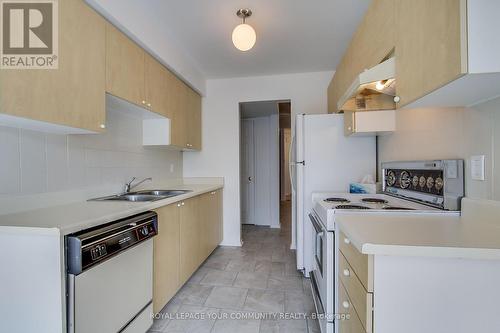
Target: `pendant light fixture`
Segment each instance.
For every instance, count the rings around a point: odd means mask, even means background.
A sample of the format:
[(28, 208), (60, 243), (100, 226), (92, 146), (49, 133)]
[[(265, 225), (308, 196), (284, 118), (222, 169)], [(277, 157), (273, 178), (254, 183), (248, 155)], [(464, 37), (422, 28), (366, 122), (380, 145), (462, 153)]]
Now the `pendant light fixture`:
[(245, 23), (247, 18), (252, 15), (252, 11), (249, 9), (239, 9), (236, 14), (239, 17), (243, 20), (243, 23), (235, 27), (232, 33), (232, 40), (235, 47), (241, 51), (247, 51), (251, 49), (255, 45), (256, 39), (256, 34), (254, 29), (249, 25)]

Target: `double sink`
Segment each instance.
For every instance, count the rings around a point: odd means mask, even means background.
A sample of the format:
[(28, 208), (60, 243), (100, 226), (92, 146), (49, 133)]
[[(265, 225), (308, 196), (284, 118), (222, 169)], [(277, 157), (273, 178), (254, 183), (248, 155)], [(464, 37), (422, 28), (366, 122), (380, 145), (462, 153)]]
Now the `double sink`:
[(92, 199), (89, 201), (118, 201), (141, 202), (151, 202), (164, 199), (173, 197), (191, 192), (191, 190), (142, 190), (144, 191), (131, 192), (122, 194), (103, 197)]

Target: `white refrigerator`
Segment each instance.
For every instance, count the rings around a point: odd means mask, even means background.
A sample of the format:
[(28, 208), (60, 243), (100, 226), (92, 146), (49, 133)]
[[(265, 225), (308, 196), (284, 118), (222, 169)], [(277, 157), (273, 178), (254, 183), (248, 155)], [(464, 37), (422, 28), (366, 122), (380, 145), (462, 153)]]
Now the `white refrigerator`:
[(322, 114), (320, 115), (297, 115), (295, 125), (295, 133), (290, 150), (290, 172), (292, 187), (292, 238), (291, 247), (296, 249), (297, 261), (297, 269), (302, 270), (306, 277), (312, 269), (313, 257), (313, 234), (308, 215), (312, 208), (312, 201), (311, 196), (313, 192), (349, 192), (349, 182), (359, 181), (366, 175), (372, 175), (375, 180), (376, 166), (376, 141), (374, 136), (368, 137), (344, 137), (344, 119), (342, 114)]

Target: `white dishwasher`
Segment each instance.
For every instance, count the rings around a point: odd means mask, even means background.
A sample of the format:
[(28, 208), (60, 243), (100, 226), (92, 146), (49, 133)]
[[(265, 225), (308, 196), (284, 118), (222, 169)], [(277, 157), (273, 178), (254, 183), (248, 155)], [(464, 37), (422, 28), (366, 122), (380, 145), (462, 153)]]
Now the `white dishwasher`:
[(152, 238), (157, 234), (157, 214), (153, 212), (147, 212), (67, 236), (66, 241), (67, 283), (67, 325), (69, 333), (144, 333), (151, 327), (152, 322), (153, 242)]

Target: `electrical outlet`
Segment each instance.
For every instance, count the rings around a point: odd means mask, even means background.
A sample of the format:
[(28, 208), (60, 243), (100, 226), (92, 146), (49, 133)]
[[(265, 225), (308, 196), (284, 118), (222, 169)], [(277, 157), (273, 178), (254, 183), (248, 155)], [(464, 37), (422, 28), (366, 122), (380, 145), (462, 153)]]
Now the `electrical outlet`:
[(472, 180), (476, 180), (483, 181), (485, 180), (485, 156), (483, 155), (477, 155), (475, 156), (471, 156), (470, 162), (471, 168), (471, 176)]

